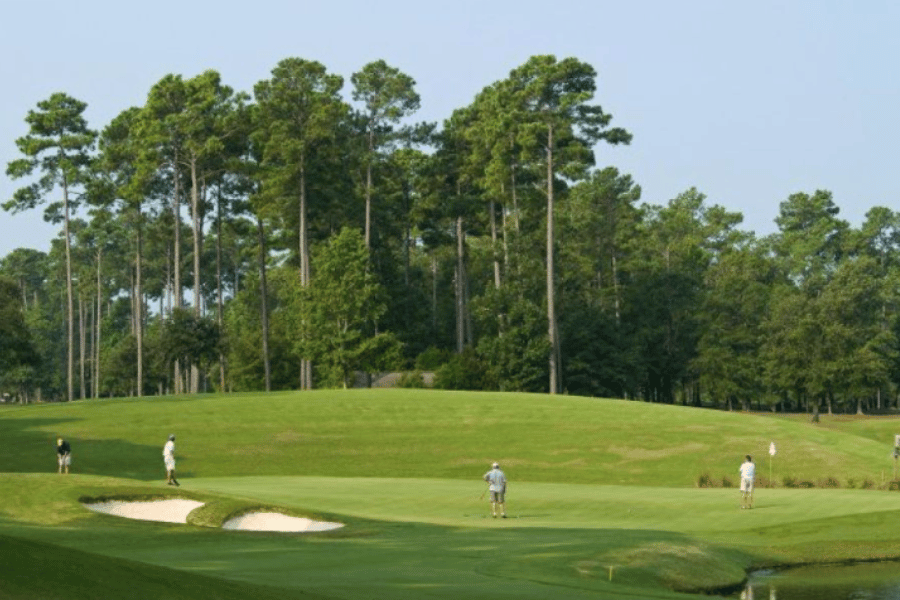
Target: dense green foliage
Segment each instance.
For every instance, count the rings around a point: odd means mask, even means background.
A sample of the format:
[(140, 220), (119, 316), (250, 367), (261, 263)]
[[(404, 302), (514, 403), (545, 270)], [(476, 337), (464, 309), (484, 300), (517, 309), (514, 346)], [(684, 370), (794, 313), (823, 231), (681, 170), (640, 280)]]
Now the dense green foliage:
[(22, 300), (19, 295), (20, 289), (11, 281), (0, 277), (0, 373), (4, 374), (0, 381), (5, 380), (6, 385), (14, 387), (28, 381), (29, 371), (37, 365), (37, 355), (31, 340), (31, 333), (25, 321), (22, 309)]
[[(11, 177), (41, 176), (3, 206), (20, 211), (45, 203), (53, 220), (80, 206), (48, 253), (19, 249), (0, 259), (0, 274), (16, 284), (31, 348), (0, 368), (0, 390), (24, 400), (195, 392), (304, 389), (347, 386), (355, 371), (418, 370), (425, 356), (439, 387), (621, 397), (666, 403), (820, 411), (878, 411), (896, 406), (900, 379), (900, 259), (900, 214), (874, 206), (858, 229), (843, 221), (829, 191), (796, 192), (782, 202), (775, 233), (762, 238), (739, 228), (743, 217), (709, 201), (700, 190), (691, 188), (666, 201), (642, 203), (639, 183), (602, 159), (600, 143), (629, 143), (632, 137), (596, 102), (597, 72), (577, 59), (535, 56), (455, 111), (442, 124), (412, 123), (421, 102), (412, 77), (376, 60), (345, 79), (315, 61), (287, 57), (248, 93), (232, 91), (213, 70), (188, 78), (169, 74), (151, 87), (144, 106), (127, 108), (102, 130), (95, 150), (79, 101), (57, 93), (26, 117), (33, 131), (18, 141), (23, 156), (7, 165)], [(362, 243), (350, 252), (346, 232), (359, 231)], [(56, 114), (62, 129), (46, 129)], [(63, 203), (51, 201), (61, 187)]]

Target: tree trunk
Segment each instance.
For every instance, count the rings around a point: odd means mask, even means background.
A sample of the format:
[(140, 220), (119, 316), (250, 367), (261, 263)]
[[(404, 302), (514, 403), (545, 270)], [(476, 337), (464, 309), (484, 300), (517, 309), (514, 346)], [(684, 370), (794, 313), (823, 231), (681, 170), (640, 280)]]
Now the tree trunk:
[(269, 351), (268, 295), (267, 287), (266, 264), (267, 255), (264, 226), (262, 219), (257, 216), (257, 225), (259, 248), (259, 260), (260, 278), (262, 350), (264, 370), (265, 387), (265, 391), (271, 391), (271, 375)]
[[(304, 158), (301, 156), (300, 175), (300, 203), (299, 246), (301, 269), (301, 284), (304, 288), (310, 284), (310, 262), (308, 236), (306, 185)], [(301, 389), (308, 390), (312, 390), (312, 368), (311, 361), (306, 357), (301, 360)]]
[(96, 334), (94, 348), (94, 389), (93, 398), (99, 398), (100, 376), (100, 350), (102, 339), (102, 280), (101, 276), (102, 250), (98, 249), (97, 254), (97, 287), (96, 310)]
[(404, 282), (407, 294), (409, 294), (411, 261), (411, 219), (410, 221), (411, 199), (410, 187), (404, 177), (403, 184), (404, 212)]
[(502, 275), (508, 277), (510, 270), (509, 239), (510, 235), (508, 221), (509, 212), (505, 204), (501, 204), (501, 231), (503, 256)]
[(611, 258), (612, 276), (614, 295), (615, 320), (617, 327), (621, 325), (621, 306), (620, 289), (618, 281), (618, 270), (617, 259), (614, 251)]
[(143, 396), (143, 307), (142, 280), (142, 218), (140, 205), (138, 205), (137, 223), (136, 264), (135, 295), (136, 295), (135, 314), (135, 327), (137, 350), (137, 397)]
[(368, 136), (368, 150), (369, 154), (366, 163), (365, 218), (365, 230), (364, 234), (365, 240), (365, 245), (367, 250), (371, 250), (371, 214), (372, 178), (372, 167), (371, 163), (373, 154), (374, 142), (374, 132), (372, 128), (375, 125), (371, 125)]
[[(437, 301), (438, 273), (438, 264), (436, 254), (432, 251), (431, 256), (432, 286), (432, 309), (431, 313), (432, 319), (432, 331), (436, 339), (438, 331)], [(900, 404), (900, 399), (898, 399), (898, 404)]]
[[(173, 204), (174, 244), (174, 253), (173, 266), (174, 276), (173, 295), (175, 308), (182, 308), (181, 267), (181, 242), (180, 229), (181, 221), (180, 198), (180, 179), (178, 174), (179, 162), (179, 156), (176, 148), (173, 164), (174, 193)], [(176, 358), (173, 365), (174, 391), (177, 394), (184, 392), (184, 388), (181, 373), (180, 361)]]
[[(221, 189), (217, 189), (217, 215), (216, 226), (217, 230), (216, 243), (216, 274), (217, 296), (217, 322), (220, 333), (224, 328), (223, 306), (222, 263), (222, 212)], [(220, 351), (219, 356), (219, 392), (225, 392), (225, 355)]]
[(464, 283), (465, 275), (464, 246), (465, 248), (464, 231), (464, 221), (462, 216), (458, 216), (456, 226), (457, 248), (457, 257), (455, 291), (456, 301), (456, 321), (457, 353), (461, 354), (465, 348), (466, 338), (466, 326), (465, 287)]
[[(514, 226), (516, 233), (520, 233), (520, 225), (517, 190), (517, 163), (513, 160), (510, 177), (511, 181), (511, 190), (512, 206)], [(510, 140), (511, 149), (515, 150), (515, 141), (513, 137)]]
[(68, 197), (68, 185), (64, 178), (63, 185), (64, 215), (64, 227), (66, 270), (67, 310), (67, 330), (68, 344), (67, 367), (67, 400), (71, 402), (74, 398), (74, 301), (73, 296), (70, 227), (70, 213)]
[(551, 124), (548, 128), (548, 138), (546, 151), (547, 155), (547, 214), (546, 265), (548, 332), (550, 346), (549, 363), (549, 392), (552, 396), (559, 391), (559, 372), (560, 346), (557, 334), (558, 333), (555, 309), (555, 287), (554, 246), (555, 242), (554, 233), (554, 201), (553, 178), (553, 128)]
[[(202, 231), (200, 213), (200, 204), (201, 200), (197, 170), (197, 158), (193, 157), (190, 162), (191, 186), (191, 201), (193, 250), (194, 298), (194, 316), (200, 318), (202, 314), (201, 300), (200, 269), (200, 257), (202, 250)], [(199, 393), (199, 374), (198, 365), (191, 363), (190, 368), (190, 391), (194, 394)]]
[(87, 397), (86, 382), (86, 351), (87, 335), (84, 311), (84, 299), (81, 291), (79, 291), (78, 308), (79, 330), (79, 362), (80, 378), (79, 382), (80, 392), (79, 398), (83, 400)]
[(501, 285), (501, 273), (498, 246), (498, 234), (496, 218), (496, 207), (494, 202), (492, 199), (489, 203), (490, 221), (490, 226), (492, 243), (492, 247), (494, 274), (494, 279), (495, 289), (499, 289)]

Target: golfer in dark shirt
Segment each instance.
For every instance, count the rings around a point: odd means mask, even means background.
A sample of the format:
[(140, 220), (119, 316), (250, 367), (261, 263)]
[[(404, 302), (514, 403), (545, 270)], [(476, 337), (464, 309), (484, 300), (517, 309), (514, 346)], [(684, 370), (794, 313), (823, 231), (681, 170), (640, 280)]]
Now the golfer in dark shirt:
[(58, 438), (57, 443), (57, 449), (59, 473), (61, 474), (64, 472), (68, 475), (71, 462), (71, 448), (69, 443), (62, 438)]

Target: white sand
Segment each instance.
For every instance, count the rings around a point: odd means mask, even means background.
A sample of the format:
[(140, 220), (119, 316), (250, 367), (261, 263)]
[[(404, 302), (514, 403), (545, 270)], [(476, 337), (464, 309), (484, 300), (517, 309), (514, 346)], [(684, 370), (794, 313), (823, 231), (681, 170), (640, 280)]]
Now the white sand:
[(302, 532), (327, 531), (343, 527), (341, 523), (315, 521), (305, 518), (290, 517), (279, 513), (262, 512), (260, 513), (249, 513), (230, 520), (223, 524), (224, 529), (234, 530), (257, 531)]
[[(131, 519), (186, 524), (189, 512), (205, 504), (202, 502), (180, 499), (144, 501), (131, 502), (116, 501), (88, 504), (83, 505), (93, 511)], [(258, 512), (246, 514), (228, 521), (221, 527), (231, 530), (288, 532), (307, 532), (326, 531), (344, 527), (341, 523), (315, 521), (307, 518), (290, 517), (279, 513)]]
[(90, 504), (84, 504), (88, 509), (98, 512), (131, 519), (186, 524), (188, 514), (193, 510), (203, 505), (203, 502), (180, 499), (167, 500), (132, 502), (115, 501)]

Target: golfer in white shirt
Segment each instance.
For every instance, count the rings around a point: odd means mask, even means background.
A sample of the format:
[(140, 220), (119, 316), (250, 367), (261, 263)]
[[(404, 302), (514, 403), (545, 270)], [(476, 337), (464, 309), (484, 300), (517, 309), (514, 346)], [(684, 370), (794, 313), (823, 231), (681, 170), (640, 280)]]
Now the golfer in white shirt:
[(741, 509), (751, 509), (753, 501), (753, 493), (755, 473), (755, 466), (750, 455), (746, 455), (745, 460), (740, 467), (740, 490), (742, 495), (741, 504)]
[(175, 451), (175, 435), (171, 434), (163, 449), (163, 456), (167, 474), (167, 484), (178, 486), (180, 485), (175, 476), (175, 466), (176, 464), (174, 455)]

